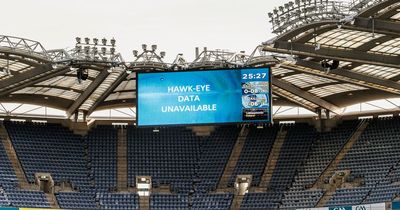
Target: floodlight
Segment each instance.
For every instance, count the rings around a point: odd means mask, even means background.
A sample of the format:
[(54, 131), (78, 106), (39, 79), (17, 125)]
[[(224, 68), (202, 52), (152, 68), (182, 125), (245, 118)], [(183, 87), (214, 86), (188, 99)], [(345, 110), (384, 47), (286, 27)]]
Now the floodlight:
[(166, 54), (166, 52), (162, 51), (160, 53), (161, 58), (164, 58)]
[(93, 41), (95, 45), (97, 45), (99, 40), (97, 39), (99, 38), (93, 38)]
[(300, 0), (295, 0), (295, 4), (298, 5), (300, 5)]
[(82, 46), (76, 46), (75, 48), (76, 52), (79, 52), (77, 53), (81, 52), (82, 48)]
[(268, 13), (269, 18), (272, 18), (273, 17), (273, 13), (269, 12), (271, 13)]
[(137, 50), (133, 50), (132, 52), (135, 58), (136, 57), (138, 56), (138, 51)]
[(107, 47), (101, 47), (101, 51), (104, 55), (105, 54), (107, 49), (105, 48)]
[(87, 55), (89, 53), (90, 49), (90, 47), (88, 46), (84, 46), (84, 51)]
[(98, 48), (97, 47), (93, 47), (92, 50), (94, 54), (97, 54), (98, 50)]
[(107, 45), (107, 39), (105, 38), (102, 39), (102, 44), (105, 45)]
[(278, 14), (278, 10), (275, 8), (273, 11), (274, 14)]
[(279, 8), (279, 11), (283, 12), (284, 11), (284, 7), (282, 6), (277, 7)]
[(127, 74), (131, 74), (132, 72), (132, 70), (131, 69), (127, 69), (126, 72)]
[(114, 47), (110, 48), (111, 55), (112, 54), (116, 53), (115, 52), (115, 48)]
[(90, 38), (86, 37), (85, 39), (85, 43), (88, 44), (90, 43)]
[(289, 9), (289, 4), (287, 3), (285, 3), (284, 6), (286, 9)]
[(116, 41), (113, 37), (110, 41), (111, 44), (114, 48)]
[(146, 44), (142, 44), (142, 48), (144, 52), (145, 51), (147, 50), (147, 45)]
[(154, 51), (157, 49), (157, 45), (152, 45), (151, 47), (153, 52)]
[(79, 44), (81, 43), (81, 38), (80, 37), (76, 37), (76, 41), (78, 45)]

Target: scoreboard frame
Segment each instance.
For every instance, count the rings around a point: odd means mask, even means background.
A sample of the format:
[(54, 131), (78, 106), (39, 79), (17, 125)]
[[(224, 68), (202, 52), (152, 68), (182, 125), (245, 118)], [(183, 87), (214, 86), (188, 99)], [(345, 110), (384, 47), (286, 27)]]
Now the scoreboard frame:
[[(218, 125), (236, 125), (241, 124), (239, 125), (252, 124), (273, 124), (272, 109), (272, 69), (270, 65), (266, 66), (249, 67), (233, 68), (224, 68), (202, 69), (190, 69), (176, 70), (154, 71), (146, 70), (136, 71), (135, 86), (136, 84), (136, 97), (134, 101), (136, 105), (135, 109), (136, 111), (136, 123), (135, 127), (145, 128), (148, 127), (168, 127), (191, 126), (204, 126), (211, 125), (209, 126)], [(269, 113), (268, 122), (260, 121), (237, 122), (207, 123), (201, 123), (175, 124), (153, 125), (139, 125), (139, 85), (138, 86), (139, 80), (139, 74), (160, 73), (170, 73), (189, 72), (212, 71), (236, 71), (245, 70), (248, 69), (269, 69), (268, 74), (269, 82), (268, 80), (269, 90), (268, 98), (269, 104)]]

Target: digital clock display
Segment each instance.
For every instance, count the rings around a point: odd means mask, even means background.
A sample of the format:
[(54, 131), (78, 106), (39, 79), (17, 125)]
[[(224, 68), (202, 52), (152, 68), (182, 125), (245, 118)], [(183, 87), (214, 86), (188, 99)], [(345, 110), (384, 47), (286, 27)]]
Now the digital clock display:
[(261, 79), (265, 79), (267, 77), (267, 73), (243, 73), (242, 75), (242, 79), (256, 80)]

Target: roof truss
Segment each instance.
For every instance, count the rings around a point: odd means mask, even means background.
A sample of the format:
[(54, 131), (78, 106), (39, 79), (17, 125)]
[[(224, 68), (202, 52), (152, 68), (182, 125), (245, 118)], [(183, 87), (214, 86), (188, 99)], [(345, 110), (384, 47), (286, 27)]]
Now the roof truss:
[(99, 75), (98, 74), (94, 81), (90, 83), (90, 84), (86, 89), (79, 97), (77, 100), (75, 100), (73, 104), (68, 108), (67, 112), (67, 116), (68, 118), (78, 110), (78, 109), (87, 98), (92, 94), (94, 90), (98, 88), (99, 86), (109, 74), (108, 71), (104, 70), (102, 71), (101, 71)]
[(344, 50), (335, 48), (323, 47), (321, 46), (318, 50), (315, 46), (308, 44), (298, 43), (283, 41), (276, 41), (273, 46), (268, 45), (264, 46), (264, 50), (266, 51), (304, 56), (320, 58), (341, 60), (344, 61), (364, 63), (367, 64), (384, 66), (396, 68), (400, 68), (400, 60), (398, 56), (392, 56), (376, 54), (353, 50)]
[[(271, 79), (273, 85), (292, 93), (308, 101), (317, 105), (334, 113), (339, 114), (341, 113), (341, 109), (337, 106), (318, 97), (306, 91), (304, 91), (297, 87), (289, 83), (273, 77)], [(283, 96), (281, 96), (285, 98), (287, 97)], [(306, 107), (304, 107), (308, 109), (310, 108)], [(317, 110), (313, 110), (314, 112)]]

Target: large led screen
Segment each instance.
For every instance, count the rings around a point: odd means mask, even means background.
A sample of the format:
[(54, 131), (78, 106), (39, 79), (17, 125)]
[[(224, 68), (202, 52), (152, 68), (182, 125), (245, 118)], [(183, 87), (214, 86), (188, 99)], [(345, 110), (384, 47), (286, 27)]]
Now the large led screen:
[(172, 125), (207, 124), (228, 123), (271, 122), (271, 107), (270, 68), (244, 68), (246, 69), (205, 70), (172, 72), (142, 73), (138, 73), (137, 78), (137, 126)]

